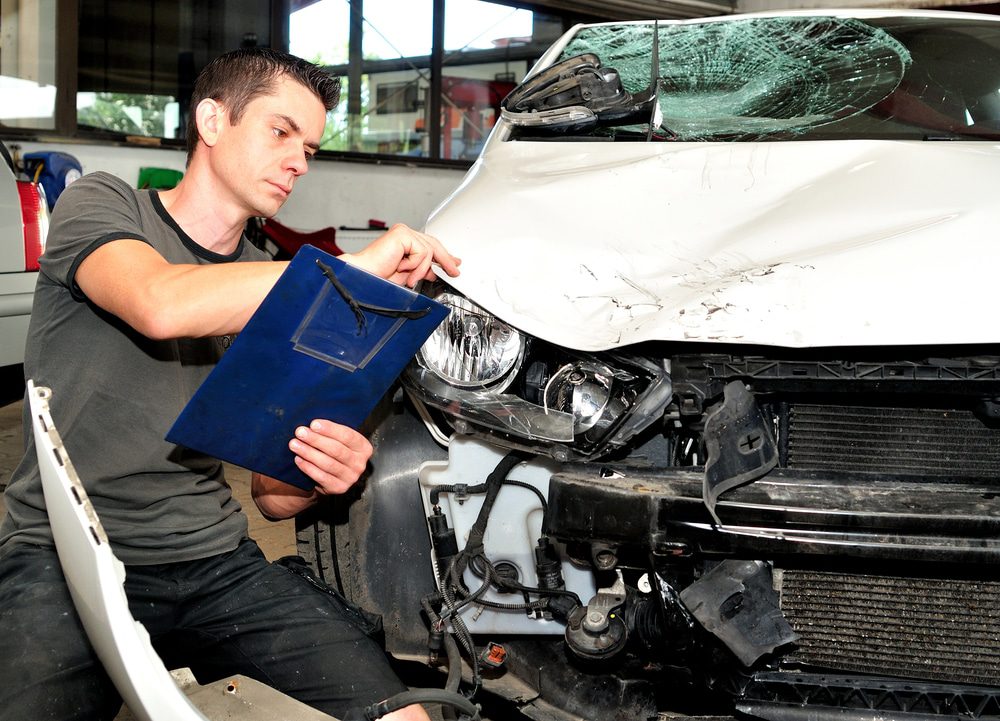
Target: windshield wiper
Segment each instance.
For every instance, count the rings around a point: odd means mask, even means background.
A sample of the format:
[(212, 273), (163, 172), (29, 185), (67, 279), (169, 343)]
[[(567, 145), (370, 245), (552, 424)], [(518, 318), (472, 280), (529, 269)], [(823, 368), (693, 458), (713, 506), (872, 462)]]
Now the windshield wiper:
[(653, 140), (654, 128), (658, 128), (663, 131), (672, 139), (677, 139), (677, 133), (662, 124), (662, 110), (659, 100), (659, 88), (660, 84), (659, 71), (659, 43), (658, 20), (654, 20), (651, 67), (651, 80), (649, 90), (651, 107), (646, 142)]

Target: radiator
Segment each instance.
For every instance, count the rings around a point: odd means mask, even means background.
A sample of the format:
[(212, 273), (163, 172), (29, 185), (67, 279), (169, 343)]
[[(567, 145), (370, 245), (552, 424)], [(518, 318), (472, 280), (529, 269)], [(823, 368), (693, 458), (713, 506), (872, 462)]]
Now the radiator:
[(1000, 432), (987, 427), (968, 410), (854, 407), (793, 404), (788, 410), (787, 467), (863, 472), (897, 473), (943, 477), (1000, 478)]
[(824, 668), (871, 674), (994, 686), (1000, 677), (1000, 582), (848, 575), (839, 573), (786, 570), (777, 573), (783, 613), (801, 638), (788, 660)]

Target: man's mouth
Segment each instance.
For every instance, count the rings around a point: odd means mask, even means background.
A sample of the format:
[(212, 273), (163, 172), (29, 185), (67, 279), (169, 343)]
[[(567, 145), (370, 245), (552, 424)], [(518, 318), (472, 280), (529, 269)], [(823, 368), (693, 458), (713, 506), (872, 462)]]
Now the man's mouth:
[(268, 183), (279, 191), (286, 197), (290, 194), (292, 188), (291, 185), (286, 186), (282, 184), (271, 181)]

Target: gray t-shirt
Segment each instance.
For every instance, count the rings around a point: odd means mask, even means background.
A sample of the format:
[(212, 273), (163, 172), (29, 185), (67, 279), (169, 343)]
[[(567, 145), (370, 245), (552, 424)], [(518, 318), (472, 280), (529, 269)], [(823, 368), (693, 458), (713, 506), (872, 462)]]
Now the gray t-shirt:
[[(243, 238), (233, 255), (222, 256), (197, 245), (168, 214), (155, 191), (136, 191), (111, 174), (93, 173), (66, 188), (54, 212), (35, 293), (25, 359), (25, 376), (53, 390), (50, 411), (66, 448), (108, 534), (115, 554), (126, 564), (159, 564), (202, 558), (233, 549), (247, 535), (247, 520), (224, 479), (221, 462), (164, 441), (168, 429), (229, 344), (229, 337), (152, 341), (87, 300), (74, 280), (79, 264), (100, 245), (128, 238), (146, 242), (172, 264), (206, 264), (269, 259)], [(0, 527), (0, 555), (21, 542), (52, 545), (28, 413), (25, 402), (26, 453), (10, 480), (5, 496), (8, 512)]]

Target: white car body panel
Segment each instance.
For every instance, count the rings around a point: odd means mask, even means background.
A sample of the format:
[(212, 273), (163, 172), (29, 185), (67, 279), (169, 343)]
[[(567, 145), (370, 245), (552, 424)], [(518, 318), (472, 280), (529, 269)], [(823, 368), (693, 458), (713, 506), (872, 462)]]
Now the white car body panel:
[(112, 552), (109, 541), (57, 432), (48, 409), (49, 389), (37, 387), (29, 380), (28, 389), (34, 435), (47, 510), (62, 567), (81, 621), (96, 652), (132, 713), (141, 720), (191, 721), (206, 719), (178, 688), (151, 645), (145, 628), (132, 617), (124, 591), (125, 568)]
[(125, 567), (114, 555), (106, 534), (67, 453), (50, 414), (48, 404), (52, 391), (27, 381), (34, 436), (46, 505), (61, 565), (75, 605), (90, 642), (129, 709), (125, 718), (143, 721), (193, 721), (239, 719), (250, 721), (293, 718), (302, 721), (337, 721), (333, 718), (252, 679), (238, 675), (200, 686), (186, 668), (169, 673), (152, 646), (146, 628), (132, 617), (124, 591)]
[(448, 282), (491, 312), (525, 332), (568, 347), (594, 351), (650, 340), (728, 342), (796, 347), (994, 342), (997, 334), (976, 310), (991, 305), (1000, 207), (992, 196), (1000, 181), (1000, 144), (981, 142), (874, 141), (870, 140), (722, 143), (501, 142), (499, 128), (462, 185), (434, 212), (426, 228), (463, 260), (461, 276)]

